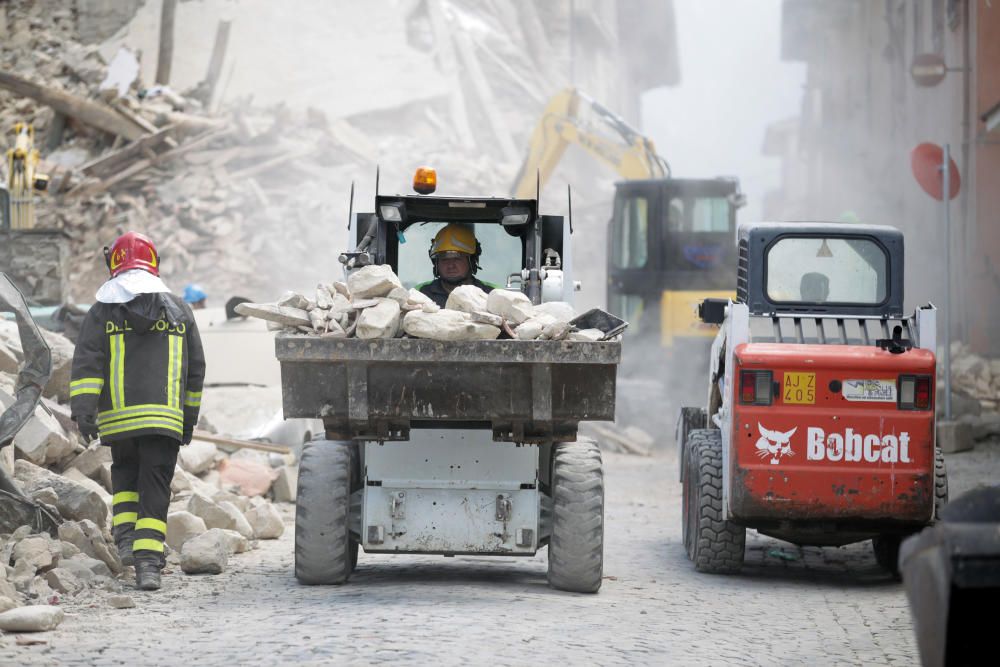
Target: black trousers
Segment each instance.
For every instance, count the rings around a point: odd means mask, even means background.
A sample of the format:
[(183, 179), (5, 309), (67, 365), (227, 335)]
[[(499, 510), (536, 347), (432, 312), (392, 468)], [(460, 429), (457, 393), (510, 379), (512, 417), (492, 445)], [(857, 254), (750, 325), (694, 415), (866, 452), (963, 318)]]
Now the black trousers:
[(166, 436), (148, 435), (114, 442), (110, 445), (112, 450), (113, 534), (119, 549), (131, 544), (135, 559), (152, 561), (164, 564), (164, 544), (167, 530), (166, 521), (171, 495), (170, 486), (174, 472), (180, 443)]

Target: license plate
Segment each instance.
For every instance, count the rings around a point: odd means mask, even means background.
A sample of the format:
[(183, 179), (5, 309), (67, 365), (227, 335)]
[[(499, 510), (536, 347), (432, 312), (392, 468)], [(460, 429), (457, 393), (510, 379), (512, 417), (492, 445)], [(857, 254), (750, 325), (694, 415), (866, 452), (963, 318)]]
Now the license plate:
[(896, 402), (896, 380), (882, 379), (851, 379), (843, 381), (842, 390), (843, 397), (849, 401), (878, 402)]
[(783, 382), (783, 402), (787, 404), (814, 404), (816, 397), (816, 390), (815, 373), (795, 372), (785, 372)]

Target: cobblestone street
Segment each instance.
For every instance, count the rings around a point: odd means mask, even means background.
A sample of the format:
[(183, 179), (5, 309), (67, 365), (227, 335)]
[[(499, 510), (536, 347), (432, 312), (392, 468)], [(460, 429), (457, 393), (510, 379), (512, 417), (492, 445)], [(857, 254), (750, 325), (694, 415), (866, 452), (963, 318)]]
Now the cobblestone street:
[[(393, 662), (415, 664), (523, 664), (543, 660), (552, 664), (914, 665), (919, 661), (903, 587), (877, 568), (869, 542), (844, 548), (799, 548), (753, 534), (748, 537), (747, 565), (740, 576), (697, 575), (683, 553), (680, 540), (680, 492), (672, 453), (648, 459), (606, 453), (608, 506), (605, 582), (598, 596), (561, 593), (547, 587), (545, 551), (530, 559), (361, 555), (357, 572), (344, 587), (303, 587), (292, 576), (292, 506), (284, 506), (289, 529), (279, 541), (260, 542), (257, 550), (234, 557), (224, 575), (186, 577), (177, 569), (165, 577), (164, 590), (150, 594), (132, 592), (136, 609), (82, 608), (77, 600), (66, 601), (67, 619), (57, 631), (38, 637), (46, 643), (19, 647), (11, 635), (0, 638), (0, 664), (300, 664)], [(992, 455), (991, 446), (949, 459), (961, 476), (952, 482), (957, 490), (971, 485), (978, 460)]]

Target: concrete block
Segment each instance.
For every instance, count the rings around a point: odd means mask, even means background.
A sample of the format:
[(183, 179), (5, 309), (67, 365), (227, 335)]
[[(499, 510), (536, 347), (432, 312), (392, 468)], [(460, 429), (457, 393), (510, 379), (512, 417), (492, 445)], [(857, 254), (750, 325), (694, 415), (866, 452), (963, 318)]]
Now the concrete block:
[(940, 421), (937, 424), (937, 443), (943, 453), (956, 453), (973, 449), (972, 428), (967, 422), (950, 421), (952, 422)]

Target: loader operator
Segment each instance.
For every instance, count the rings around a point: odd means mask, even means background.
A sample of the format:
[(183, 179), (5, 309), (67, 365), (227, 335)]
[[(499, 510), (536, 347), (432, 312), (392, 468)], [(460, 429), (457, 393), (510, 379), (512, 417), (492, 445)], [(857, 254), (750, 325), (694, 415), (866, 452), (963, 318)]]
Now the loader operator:
[(429, 252), (432, 261), (435, 280), (419, 286), (419, 290), (443, 309), (450, 294), (458, 285), (474, 285), (488, 293), (494, 288), (474, 277), (479, 268), (479, 259), (482, 249), (470, 225), (451, 223), (439, 230), (433, 239)]
[(128, 232), (117, 239), (104, 255), (112, 277), (102, 285), (82, 325), (74, 355), (70, 390), (71, 416), (88, 442), (98, 437), (112, 450), (113, 534), (122, 564), (135, 565), (137, 589), (148, 590), (160, 589), (160, 572), (164, 564), (164, 546), (171, 483), (180, 445), (189, 443), (199, 414), (205, 367), (202, 345), (191, 308), (159, 279), (159, 257), (152, 242), (140, 233)]

